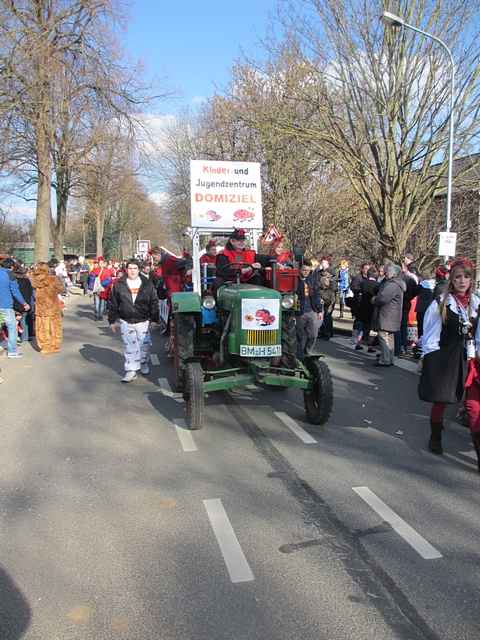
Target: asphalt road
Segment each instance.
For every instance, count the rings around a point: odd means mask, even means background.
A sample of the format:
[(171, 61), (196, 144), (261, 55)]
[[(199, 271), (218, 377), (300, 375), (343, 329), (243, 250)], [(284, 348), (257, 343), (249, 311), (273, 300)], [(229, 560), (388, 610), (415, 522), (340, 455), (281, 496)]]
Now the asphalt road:
[(439, 458), (427, 453), (428, 409), (416, 396), (417, 374), (400, 368), (376, 369), (366, 354), (353, 352), (346, 339), (321, 344), (334, 377), (335, 410), (327, 427), (313, 429), (305, 423), (301, 393), (294, 391), (272, 391), (259, 388), (209, 395), (206, 427), (193, 433), (183, 428), (184, 402), (168, 389), (173, 374), (160, 337), (155, 331), (152, 373), (127, 386), (120, 383), (122, 369), (121, 344), (104, 322), (95, 323), (88, 299), (74, 296), (66, 307), (64, 349), (56, 356), (40, 356), (27, 345), (21, 362), (0, 358), (3, 381), (0, 390), (0, 640), (224, 640), (375, 640), (477, 640), (480, 636), (479, 602), (480, 478), (475, 469), (468, 430), (450, 421), (445, 437), (446, 456)]

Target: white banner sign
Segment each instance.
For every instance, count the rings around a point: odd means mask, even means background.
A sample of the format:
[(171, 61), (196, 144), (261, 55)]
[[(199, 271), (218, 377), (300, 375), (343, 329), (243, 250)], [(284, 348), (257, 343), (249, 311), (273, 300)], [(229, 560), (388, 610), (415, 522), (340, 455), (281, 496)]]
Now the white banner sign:
[(456, 256), (456, 247), (457, 233), (449, 232), (439, 232), (439, 247), (438, 256)]
[(137, 240), (136, 246), (137, 250), (137, 254), (144, 256), (148, 255), (148, 254), (150, 247), (150, 241), (148, 240)]
[(280, 304), (280, 300), (270, 299), (242, 299), (242, 330), (278, 330), (279, 326)]
[(234, 228), (259, 229), (263, 227), (261, 196), (260, 164), (247, 162), (207, 161), (198, 161), (194, 160), (190, 162), (191, 178), (191, 227), (226, 229)]

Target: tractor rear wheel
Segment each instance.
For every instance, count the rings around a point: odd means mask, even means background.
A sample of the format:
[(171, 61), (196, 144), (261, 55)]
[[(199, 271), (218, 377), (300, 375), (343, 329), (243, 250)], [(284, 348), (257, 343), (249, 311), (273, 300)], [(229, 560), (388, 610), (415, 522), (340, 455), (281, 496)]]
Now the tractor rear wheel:
[(282, 365), (293, 370), (296, 366), (297, 346), (296, 325), (294, 312), (284, 312), (282, 314), (282, 336), (281, 340), (282, 348), (282, 355), (281, 359)]
[(194, 350), (195, 318), (192, 316), (180, 314), (174, 314), (172, 326), (173, 342), (174, 369), (175, 379), (175, 390), (181, 393), (185, 387), (185, 373), (186, 365), (189, 359), (193, 358)]
[(184, 395), (186, 402), (186, 418), (187, 426), (192, 430), (200, 429), (203, 425), (204, 403), (204, 395), (203, 384), (204, 376), (202, 368), (199, 363), (194, 362), (186, 364), (185, 375), (185, 390)]
[(307, 420), (312, 424), (321, 425), (326, 423), (332, 411), (333, 405), (333, 385), (330, 371), (328, 365), (320, 359), (306, 358), (305, 365), (311, 374), (313, 385), (311, 391), (304, 391), (304, 402)]

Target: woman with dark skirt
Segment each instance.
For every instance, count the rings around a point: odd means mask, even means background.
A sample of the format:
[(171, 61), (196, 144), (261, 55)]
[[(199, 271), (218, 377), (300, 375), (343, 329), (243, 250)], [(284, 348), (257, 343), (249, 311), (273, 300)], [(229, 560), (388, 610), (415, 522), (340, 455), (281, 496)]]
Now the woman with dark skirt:
[(432, 453), (441, 455), (443, 451), (442, 444), (443, 417), (447, 405), (461, 402), (464, 394), (467, 373), (474, 363), (476, 353), (480, 353), (480, 326), (478, 322), (478, 312), (480, 300), (472, 291), (472, 264), (467, 259), (458, 259), (452, 264), (446, 292), (434, 300), (428, 308), (424, 318), (424, 330), (422, 342), (423, 366), (419, 386), (419, 396), (421, 400), (433, 403), (430, 422), (431, 430), (429, 449)]

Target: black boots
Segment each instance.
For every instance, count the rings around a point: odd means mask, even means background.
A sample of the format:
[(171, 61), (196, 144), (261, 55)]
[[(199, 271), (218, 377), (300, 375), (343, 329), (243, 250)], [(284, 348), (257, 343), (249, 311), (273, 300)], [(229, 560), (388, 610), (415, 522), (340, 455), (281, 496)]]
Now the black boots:
[(431, 422), (431, 434), (428, 446), (430, 451), (435, 454), (439, 455), (443, 454), (442, 442), (442, 438), (441, 434), (443, 429), (442, 423), (437, 423)]
[(476, 452), (477, 458), (477, 460), (478, 470), (480, 474), (480, 433), (472, 433), (472, 439), (474, 447)]

